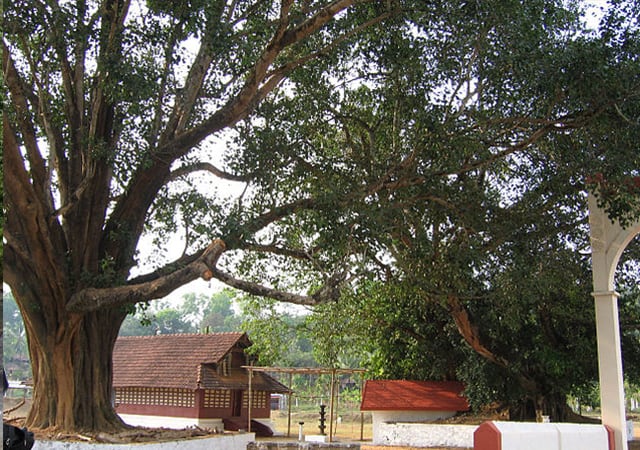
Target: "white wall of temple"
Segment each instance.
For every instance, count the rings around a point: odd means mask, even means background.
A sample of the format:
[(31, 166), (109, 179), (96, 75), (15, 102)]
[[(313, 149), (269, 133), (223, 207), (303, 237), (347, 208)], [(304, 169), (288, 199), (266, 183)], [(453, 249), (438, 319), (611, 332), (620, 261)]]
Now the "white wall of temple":
[(129, 425), (155, 428), (159, 427), (175, 429), (182, 429), (195, 426), (222, 431), (224, 427), (222, 419), (206, 419), (190, 418), (166, 416), (143, 415), (131, 414), (119, 414), (122, 420)]

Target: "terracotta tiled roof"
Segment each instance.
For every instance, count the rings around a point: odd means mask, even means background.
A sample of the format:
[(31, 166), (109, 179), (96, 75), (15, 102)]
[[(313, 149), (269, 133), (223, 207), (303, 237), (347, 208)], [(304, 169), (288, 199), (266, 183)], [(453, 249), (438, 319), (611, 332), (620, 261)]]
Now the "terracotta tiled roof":
[(365, 385), (362, 397), (361, 410), (412, 410), (465, 411), (469, 409), (469, 404), (467, 400), (462, 394), (464, 387), (460, 382), (411, 381), (405, 380), (368, 380)]
[[(229, 389), (248, 390), (249, 382), (247, 370), (238, 368), (231, 369), (226, 376), (219, 375), (214, 367), (206, 365), (201, 366), (201, 387), (209, 389)], [(285, 393), (290, 392), (288, 388), (267, 374), (254, 371), (252, 377), (252, 389), (256, 391), (266, 391), (280, 393)]]
[(190, 334), (160, 335), (136, 337), (121, 337), (116, 341), (113, 357), (113, 379), (114, 387), (164, 387), (196, 389), (200, 377), (201, 364), (218, 364), (236, 344), (243, 348), (250, 346), (250, 341), (245, 333), (234, 332), (232, 333)]

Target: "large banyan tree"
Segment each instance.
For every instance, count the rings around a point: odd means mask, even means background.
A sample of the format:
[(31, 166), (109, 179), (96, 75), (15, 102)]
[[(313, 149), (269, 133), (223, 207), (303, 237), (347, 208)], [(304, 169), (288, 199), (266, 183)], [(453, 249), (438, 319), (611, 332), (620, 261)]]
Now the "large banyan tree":
[[(234, 210), (205, 200), (190, 183), (192, 174), (201, 171), (217, 178), (249, 183), (253, 174), (238, 168), (230, 172), (220, 169), (226, 148), (220, 133), (245, 119), (297, 69), (318, 58), (326, 58), (365, 29), (376, 26), (393, 14), (394, 5), (362, 0), (312, 1), (213, 0), (132, 2), (128, 0), (46, 1), (13, 1), (4, 12), (3, 69), (5, 86), (3, 115), (4, 161), (6, 166), (5, 205), (6, 210), (4, 278), (12, 290), (25, 321), (33, 370), (34, 399), (26, 425), (39, 428), (53, 427), (68, 430), (108, 430), (122, 426), (111, 405), (111, 353), (120, 325), (132, 304), (158, 298), (199, 277), (230, 277), (215, 266), (222, 253), (248, 244), (252, 237), (239, 234), (231, 219)], [(187, 224), (183, 254), (134, 277), (132, 269), (137, 267), (140, 239), (145, 231), (164, 224), (159, 236), (178, 222)], [(255, 212), (247, 226), (255, 233), (305, 205), (287, 204)], [(318, 300), (333, 293), (329, 288), (312, 293)]]
[[(339, 298), (341, 287), (367, 277), (413, 268), (393, 264), (393, 253), (408, 255), (416, 244), (474, 242), (480, 245), (516, 218), (519, 227), (526, 223), (526, 203), (534, 204), (539, 217), (544, 207), (577, 211), (581, 195), (570, 195), (565, 209), (558, 194), (583, 192), (588, 174), (613, 214), (622, 217), (636, 214), (638, 151), (638, 30), (624, 4), (604, 19), (601, 33), (587, 34), (578, 11), (560, 1), (506, 2), (502, 1), (346, 0), (39, 1), (18, 0), (5, 9), (3, 49), (3, 139), (5, 179), (4, 274), (24, 317), (33, 369), (34, 399), (27, 426), (68, 430), (113, 430), (124, 426), (111, 407), (111, 353), (121, 323), (133, 305), (161, 297), (196, 278), (215, 279), (252, 294), (311, 306)], [(450, 308), (464, 321), (464, 306), (452, 295)], [(445, 272), (447, 290), (466, 285)], [(233, 195), (224, 194), (219, 180), (233, 185)], [(513, 187), (512, 194), (500, 195), (500, 187)], [(484, 351), (469, 333), (464, 338)]]

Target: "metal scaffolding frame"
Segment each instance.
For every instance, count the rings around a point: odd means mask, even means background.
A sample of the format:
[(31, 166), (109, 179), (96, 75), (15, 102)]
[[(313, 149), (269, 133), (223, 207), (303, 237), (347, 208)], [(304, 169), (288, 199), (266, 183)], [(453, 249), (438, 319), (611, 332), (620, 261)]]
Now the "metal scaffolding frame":
[[(252, 386), (253, 372), (261, 372), (284, 373), (289, 375), (288, 384), (289, 393), (288, 394), (288, 403), (287, 436), (289, 437), (291, 433), (291, 396), (293, 392), (291, 388), (292, 384), (292, 378), (294, 374), (331, 374), (329, 417), (329, 442), (333, 442), (333, 418), (335, 413), (334, 402), (336, 394), (335, 383), (337, 375), (347, 374), (362, 373), (366, 372), (366, 369), (327, 368), (289, 367), (243, 366), (241, 367), (249, 371), (248, 408), (248, 431), (251, 432), (251, 423), (252, 395)], [(361, 440), (363, 432), (361, 423)]]

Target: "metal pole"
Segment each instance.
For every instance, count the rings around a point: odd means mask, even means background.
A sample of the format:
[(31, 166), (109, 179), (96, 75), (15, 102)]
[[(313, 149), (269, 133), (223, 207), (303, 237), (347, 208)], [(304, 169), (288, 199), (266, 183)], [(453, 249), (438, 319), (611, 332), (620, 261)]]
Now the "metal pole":
[(253, 372), (252, 368), (249, 368), (249, 379), (248, 400), (248, 417), (247, 421), (248, 421), (248, 431), (250, 434), (251, 430), (251, 412), (253, 403), (252, 400), (252, 384)]

